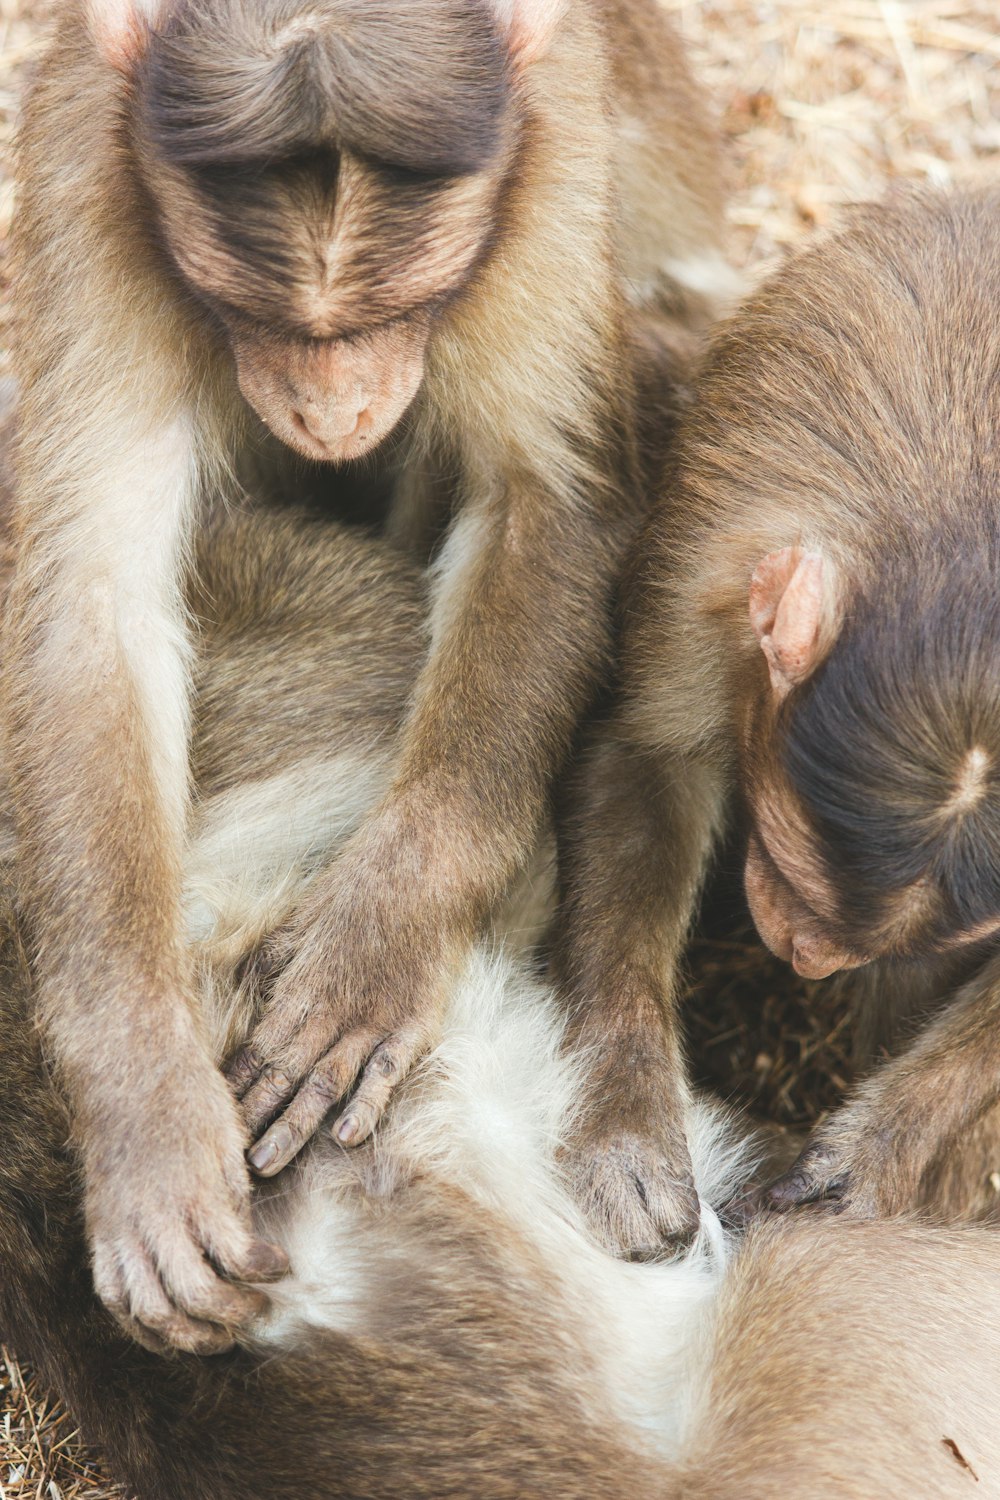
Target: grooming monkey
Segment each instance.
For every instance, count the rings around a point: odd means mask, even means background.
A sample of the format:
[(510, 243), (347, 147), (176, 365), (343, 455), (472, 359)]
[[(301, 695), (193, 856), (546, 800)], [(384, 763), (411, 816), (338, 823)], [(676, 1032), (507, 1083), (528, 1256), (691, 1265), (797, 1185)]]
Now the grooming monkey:
[(284, 1110), (252, 1160), (274, 1174), (361, 1077), (334, 1127), (342, 1144), (360, 1143), (437, 1027), (447, 979), (531, 847), (549, 785), (603, 660), (611, 583), (643, 502), (635, 450), (635, 392), (647, 360), (628, 330), (630, 298), (672, 319), (681, 340), (711, 312), (721, 218), (715, 143), (665, 22), (652, 1), (466, 0), (411, 3), (69, 0), (26, 106), (20, 141), (15, 361), (23, 392), (16, 526), (19, 556), (6, 639), (10, 765), (44, 1029), (73, 1108), (99, 1292), (141, 1323), (164, 1316), (154, 1264), (186, 1314), (235, 1318), (238, 1282), (281, 1273), (282, 1260), (248, 1231), (244, 1128), (204, 1045), (180, 909), (181, 851), (188, 821), (190, 645), (182, 580), (205, 494), (263, 472), (295, 491), (280, 451), (334, 464), (368, 455), (394, 433), (402, 477), (390, 526), (396, 539), (425, 552), (439, 536), (430, 650), (413, 698), (392, 783), (271, 950), (278, 976), (269, 1011), (233, 1071), (253, 1135)]
[[(843, 233), (794, 260), (718, 333), (678, 441), (664, 499), (637, 546), (625, 617), (621, 701), (582, 759), (564, 832), (559, 968), (581, 1038), (596, 1047), (591, 1089), (599, 1100), (572, 1159), (593, 1217), (609, 1243), (636, 1254), (656, 1252), (685, 1194), (695, 1223), (683, 1141), (684, 1078), (674, 1010), (679, 964), (706, 868), (737, 793), (750, 827), (745, 879), (751, 910), (765, 943), (809, 978), (856, 970), (861, 1044), (871, 1053), (910, 1041), (898, 1057), (878, 1068), (816, 1134), (766, 1200), (777, 1206), (823, 1199), (865, 1217), (913, 1207), (926, 1170), (1000, 1095), (996, 935), (1000, 927), (1000, 625), (995, 582), (1000, 561), (998, 327), (1000, 197), (912, 197), (857, 212)], [(610, 1142), (628, 1140), (633, 1190), (621, 1192), (621, 1173), (601, 1175)]]
[[(213, 1359), (164, 1358), (124, 1336), (93, 1293), (79, 1182), (65, 1147), (70, 1115), (42, 1060), (34, 987), (7, 866), (0, 909), (0, 1331), (64, 1395), (84, 1431), (139, 1500), (380, 1500), (399, 1492), (420, 1500), (618, 1500), (624, 1494), (728, 1500), (806, 1494), (818, 1500), (867, 1500), (872, 1493), (950, 1497), (978, 1480), (977, 1494), (1000, 1495), (1000, 1457), (993, 1391), (1000, 1355), (995, 1321), (982, 1313), (996, 1302), (1000, 1272), (993, 1233), (782, 1220), (752, 1234), (712, 1303), (722, 1265), (708, 1235), (674, 1263), (636, 1268), (600, 1251), (563, 1191), (554, 1149), (579, 1105), (579, 1064), (562, 1047), (559, 1008), (503, 962), (479, 957), (451, 995), (443, 1040), (429, 1065), (408, 1079), (378, 1138), (349, 1153), (322, 1137), (280, 1179), (258, 1189), (257, 1233), (287, 1251), (292, 1267), (242, 1345)], [(218, 1055), (253, 1022), (232, 976), (384, 791), (423, 647), (424, 603), (415, 571), (374, 541), (290, 516), (220, 511), (203, 528), (190, 604), (197, 623), (192, 757), (198, 791), (185, 861), (184, 904), (212, 1050)], [(202, 1321), (180, 1313), (178, 1289), (163, 1289), (159, 1321), (142, 1298), (141, 1342), (210, 1352), (232, 1339), (213, 1299)], [(700, 1191), (720, 1203), (747, 1168), (731, 1132), (701, 1110), (689, 1119)]]

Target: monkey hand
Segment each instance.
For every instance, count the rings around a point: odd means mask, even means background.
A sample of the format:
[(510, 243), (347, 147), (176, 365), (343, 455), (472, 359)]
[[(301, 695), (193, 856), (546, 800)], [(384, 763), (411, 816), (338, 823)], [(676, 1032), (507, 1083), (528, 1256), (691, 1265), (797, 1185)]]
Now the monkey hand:
[(904, 1146), (893, 1129), (874, 1118), (862, 1097), (838, 1110), (815, 1131), (791, 1167), (771, 1183), (747, 1192), (727, 1210), (727, 1217), (743, 1223), (759, 1212), (783, 1212), (810, 1204), (848, 1218), (864, 1220), (889, 1216), (911, 1207), (919, 1173), (913, 1174), (904, 1158)]
[(258, 1175), (272, 1177), (294, 1158), (335, 1106), (343, 1104), (331, 1128), (335, 1139), (344, 1146), (360, 1145), (374, 1130), (398, 1085), (438, 1037), (443, 1006), (444, 939), (434, 919), (412, 897), (412, 878), (406, 888), (386, 874), (384, 865), (373, 870), (359, 851), (347, 849), (327, 874), (283, 945), (292, 955), (277, 980), (262, 1019), (227, 1071), (231, 1085), (242, 1103), (246, 1127), (254, 1143), (249, 1162)]
[[(700, 1210), (684, 1128), (682, 1099), (668, 1069), (647, 1064), (652, 1049), (643, 1048), (645, 1065), (627, 1047), (607, 1046), (589, 1082), (593, 1103), (565, 1156), (573, 1192), (603, 1244), (612, 1252), (634, 1260), (658, 1260), (688, 1244), (699, 1228)], [(613, 1055), (616, 1069), (612, 1078), (604, 1058)]]
[(124, 1329), (141, 1344), (160, 1353), (172, 1348), (202, 1354), (218, 1353), (232, 1346), (237, 1331), (252, 1323), (267, 1308), (267, 1296), (254, 1284), (275, 1280), (289, 1269), (283, 1250), (255, 1238), (250, 1223), (249, 1179), (243, 1158), (244, 1141), (235, 1106), (223, 1079), (206, 1054), (194, 1049), (188, 1058), (174, 1058), (164, 1086), (146, 1094), (140, 1110), (105, 1110), (101, 1128), (84, 1132), (85, 1214), (96, 1292)]

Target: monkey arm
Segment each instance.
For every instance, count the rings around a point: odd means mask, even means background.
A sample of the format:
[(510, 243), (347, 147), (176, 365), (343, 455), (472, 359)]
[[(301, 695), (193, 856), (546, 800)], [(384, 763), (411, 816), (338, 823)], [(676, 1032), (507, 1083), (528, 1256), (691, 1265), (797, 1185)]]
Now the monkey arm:
[(598, 538), (596, 509), (568, 513), (565, 505), (516, 484), (490, 504), (466, 508), (454, 526), (437, 569), (438, 591), (432, 617), (432, 645), (404, 734), (398, 775), (388, 799), (333, 866), (296, 924), (290, 960), (249, 1050), (237, 1062), (234, 1075), (254, 1134), (298, 1095), (251, 1156), (258, 1169), (279, 1171), (362, 1071), (359, 1089), (334, 1129), (347, 1144), (363, 1139), (375, 1124), (395, 1085), (436, 1034), (445, 981), (491, 906), (530, 851), (553, 773), (563, 758), (608, 638), (610, 581), (625, 546), (627, 525), (611, 518)]
[(792, 1169), (755, 1199), (764, 1207), (780, 1209), (827, 1199), (857, 1218), (868, 1218), (909, 1211), (918, 1205), (923, 1176), (950, 1143), (970, 1129), (1000, 1098), (1000, 955), (988, 961), (902, 1053), (881, 1066), (859, 1086), (853, 1097), (817, 1129)]
[[(224, 1279), (205, 1258), (239, 1280), (269, 1268), (268, 1251), (252, 1239), (238, 1118), (206, 1047), (191, 994), (179, 912), (179, 871), (187, 810), (187, 653), (177, 574), (194, 473), (190, 435), (184, 423), (147, 427), (139, 444), (126, 428), (119, 446), (110, 445), (98, 477), (81, 452), (59, 439), (57, 410), (45, 421), (37, 393), (27, 399), (20, 471), (20, 550), (6, 627), (10, 774), (19, 828), (23, 890), (35, 941), (40, 1014), (56, 1067), (69, 1097), (75, 1140), (84, 1168), (86, 1215), (98, 1291), (125, 1326), (142, 1338), (204, 1349), (231, 1343), (231, 1329), (259, 1311), (261, 1297)], [(200, 1100), (196, 1120), (187, 1107), (192, 1089)]]
[(625, 716), (619, 712), (593, 735), (569, 781), (560, 826), (561, 903), (556, 925), (555, 961), (562, 991), (571, 1009), (571, 1037), (592, 1056), (588, 1107), (569, 1157), (579, 1197), (608, 1247), (635, 1255), (656, 1254), (665, 1239), (685, 1239), (698, 1227), (698, 1209), (685, 1137), (686, 1078), (675, 1014), (680, 959), (722, 813), (724, 777), (705, 759), (651, 753), (635, 743)]
[(211, 345), (153, 251), (123, 134), (123, 76), (97, 56), (83, 7), (68, 6), (27, 102), (19, 145), (15, 361), (20, 393), (16, 510), (19, 555), (6, 641), (10, 773), (19, 833), (25, 906), (33, 933), (41, 1020), (67, 1098), (83, 1174), (87, 1234), (98, 1292), (128, 1330), (148, 1343), (198, 1349), (225, 1347), (261, 1306), (261, 1295), (235, 1284), (279, 1268), (282, 1261), (252, 1238), (240, 1119), (207, 1047), (191, 992), (180, 921), (179, 870), (188, 806), (188, 646), (179, 575), (199, 493), (199, 459), (213, 448), (217, 381)]

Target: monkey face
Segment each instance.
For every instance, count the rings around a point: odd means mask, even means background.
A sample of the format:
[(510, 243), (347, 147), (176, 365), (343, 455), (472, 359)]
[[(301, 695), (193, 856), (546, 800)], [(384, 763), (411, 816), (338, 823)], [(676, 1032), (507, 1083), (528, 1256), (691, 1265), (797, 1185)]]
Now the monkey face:
[(192, 292), (211, 312), (233, 351), (241, 393), (278, 437), (311, 459), (341, 461), (372, 450), (398, 422), (422, 384), (425, 350), (434, 328), (473, 276), (484, 243), (497, 184), (482, 175), (454, 182), (411, 182), (325, 152), (267, 169), (159, 171), (160, 219), (170, 256)]
[(954, 922), (933, 879), (920, 879), (891, 893), (862, 920), (846, 917), (847, 895), (844, 879), (825, 865), (809, 822), (787, 782), (776, 770), (762, 776), (758, 768), (748, 793), (751, 821), (744, 875), (745, 889), (753, 920), (763, 941), (775, 955), (789, 962), (802, 977), (817, 979), (881, 959), (911, 959), (995, 941), (1000, 930), (1000, 917), (992, 916), (970, 925)]
[(745, 869), (745, 888), (753, 920), (764, 943), (779, 957), (790, 962), (802, 977), (819, 979), (841, 970), (859, 967), (868, 962), (870, 954), (859, 952), (840, 935), (836, 896), (819, 863), (807, 830), (785, 800), (778, 818), (765, 798), (758, 805), (757, 816), (749, 838)]
[(322, 461), (345, 461), (371, 451), (395, 426), (415, 396), (422, 379), (425, 347), (431, 323), (427, 316), (402, 319), (353, 339), (303, 341), (257, 331), (247, 334), (237, 325), (230, 334), (241, 392), (277, 437), (309, 458)]
[(436, 323), (465, 288), (497, 238), (498, 206), (516, 142), (516, 124), (509, 111), (510, 59), (490, 10), (475, 0), (387, 7), (328, 0), (301, 11), (294, 0), (264, 10), (232, 0), (207, 0), (196, 6), (182, 4), (153, 35), (137, 65), (138, 161), (153, 208), (155, 233), (173, 266), (228, 337), (242, 393), (279, 437), (312, 459), (349, 459), (374, 447), (398, 421), (421, 384), (425, 348)]

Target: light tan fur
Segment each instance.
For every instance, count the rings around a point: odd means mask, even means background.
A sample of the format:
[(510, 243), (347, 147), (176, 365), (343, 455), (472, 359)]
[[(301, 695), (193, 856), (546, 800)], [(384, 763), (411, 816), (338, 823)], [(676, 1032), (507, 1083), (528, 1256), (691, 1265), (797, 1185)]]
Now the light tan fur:
[[(65, 1150), (68, 1110), (43, 1062), (33, 1021), (34, 987), (13, 905), (11, 850), (6, 848), (0, 928), (0, 1327), (66, 1395), (79, 1422), (139, 1500), (381, 1500), (397, 1492), (421, 1500), (620, 1500), (620, 1496), (865, 1500), (871, 1495), (1000, 1496), (995, 1394), (1000, 1351), (991, 1308), (1000, 1289), (995, 1233), (930, 1230), (906, 1225), (782, 1222), (757, 1230), (740, 1250), (723, 1235), (714, 1213), (750, 1166), (742, 1130), (703, 1101), (691, 1101), (685, 1120), (705, 1212), (703, 1234), (674, 1262), (638, 1267), (606, 1255), (567, 1190), (558, 1150), (578, 1129), (587, 1056), (567, 1047), (557, 998), (512, 960), (523, 916), (498, 924), (494, 949), (475, 952), (449, 993), (440, 1044), (403, 1084), (398, 1107), (358, 1152), (319, 1139), (281, 1181), (257, 1190), (256, 1232), (286, 1248), (293, 1268), (227, 1359), (161, 1359), (125, 1338), (93, 1296), (79, 1216), (80, 1185)], [(196, 623), (193, 761), (196, 795), (183, 856), (183, 901), (210, 1053), (219, 1058), (253, 1025), (255, 999), (246, 961), (354, 829), (391, 774), (411, 686), (425, 650), (426, 601), (418, 573), (383, 544), (293, 515), (214, 512), (199, 541), (198, 574), (187, 601)], [(128, 1326), (147, 1344), (218, 1348), (228, 1340), (215, 1303), (201, 1324), (168, 1307), (151, 1327), (148, 1284), (142, 1321)]]

